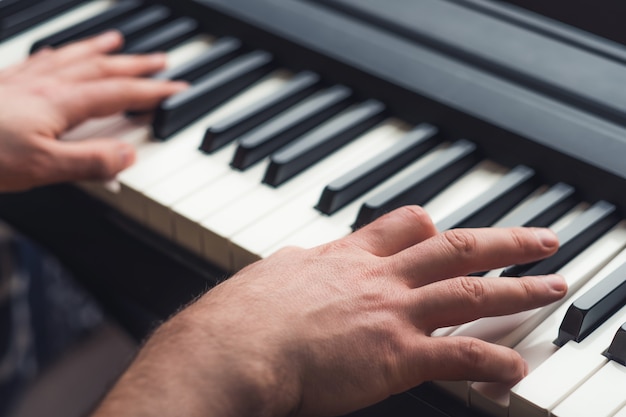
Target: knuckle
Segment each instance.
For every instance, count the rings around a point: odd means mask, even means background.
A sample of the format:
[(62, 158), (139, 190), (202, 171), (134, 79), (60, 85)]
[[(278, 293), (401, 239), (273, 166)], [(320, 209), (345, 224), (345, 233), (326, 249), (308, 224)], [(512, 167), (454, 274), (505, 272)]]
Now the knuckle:
[(531, 280), (527, 279), (517, 279), (516, 281), (519, 285), (524, 295), (527, 299), (531, 299), (534, 298), (537, 292), (536, 289), (535, 282)]
[(524, 229), (515, 228), (511, 230), (510, 235), (516, 250), (524, 250), (528, 248), (528, 236)]
[(472, 338), (467, 338), (459, 341), (458, 351), (466, 360), (469, 365), (475, 368), (479, 368), (484, 362), (486, 357), (486, 353), (483, 344), (476, 339)]
[(403, 206), (399, 208), (395, 211), (396, 215), (400, 216), (408, 222), (406, 223), (415, 223), (420, 224), (431, 223), (430, 217), (426, 211), (420, 206), (411, 205), (407, 206)]
[(485, 292), (484, 282), (479, 279), (475, 279), (471, 277), (458, 277), (459, 287), (462, 291), (462, 298), (467, 301), (473, 304), (479, 304), (483, 302), (485, 296)]
[(442, 234), (444, 241), (453, 251), (458, 256), (465, 258), (470, 258), (474, 256), (477, 248), (477, 241), (475, 236), (471, 232), (460, 229), (453, 229), (447, 231)]
[[(85, 154), (84, 158), (85, 164), (85, 174), (87, 178), (98, 179), (107, 179), (113, 177), (117, 172), (117, 167), (114, 162), (103, 153), (94, 150)], [(81, 169), (78, 165), (75, 167)]]
[(112, 72), (113, 68), (112, 62), (106, 57), (99, 57), (94, 60), (94, 66), (96, 67), (97, 71), (103, 74), (108, 74)]
[(272, 254), (271, 256), (289, 256), (298, 254), (304, 250), (304, 249), (301, 248), (296, 246), (286, 246), (281, 248)]

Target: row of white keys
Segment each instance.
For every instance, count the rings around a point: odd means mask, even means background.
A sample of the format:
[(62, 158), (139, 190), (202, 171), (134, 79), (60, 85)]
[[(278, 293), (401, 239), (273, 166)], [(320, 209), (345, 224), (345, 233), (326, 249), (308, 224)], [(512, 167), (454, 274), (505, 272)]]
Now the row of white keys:
[[(108, 138), (117, 139), (131, 144), (137, 149), (137, 161), (134, 166), (121, 173), (121, 177), (140, 168), (144, 163), (166, 146), (169, 142), (153, 141), (150, 125), (150, 116), (133, 117), (129, 118), (122, 114), (117, 114), (108, 117), (90, 120), (86, 122), (64, 135), (61, 139), (67, 141), (88, 140), (92, 138)], [(184, 64), (202, 52), (212, 47), (214, 40), (210, 35), (198, 35), (167, 51), (167, 68), (174, 68)], [(110, 187), (104, 188), (101, 183), (81, 183), (82, 188), (104, 201), (128, 213), (133, 213), (135, 206), (132, 201), (132, 194), (129, 198), (123, 191), (119, 182), (115, 180), (113, 184), (109, 183)], [(158, 171), (152, 175), (158, 177)]]
[[(624, 387), (626, 387), (626, 367), (614, 361), (608, 361), (594, 374), (589, 378), (552, 411), (551, 415), (557, 417), (581, 417), (585, 416), (604, 417), (611, 417), (626, 405), (626, 395), (624, 395)], [(620, 311), (624, 314), (621, 315), (622, 323), (626, 320), (626, 311)], [(613, 329), (616, 330), (622, 324), (620, 323)]]
[[(436, 157), (438, 153), (444, 151), (441, 147), (434, 150), (371, 190), (337, 213), (329, 217), (324, 216), (314, 208), (321, 194), (325, 184), (280, 209), (263, 219), (263, 221), (249, 228), (234, 236), (231, 242), (235, 245), (234, 254), (235, 269), (241, 268), (260, 257), (269, 255), (271, 251), (285, 245), (291, 245), (289, 237), (319, 219), (330, 223), (332, 228), (333, 217), (341, 218), (348, 227), (353, 223), (362, 204), (367, 200), (381, 191), (402, 181), (421, 165)], [(475, 189), (467, 187), (466, 192), (472, 193)], [(476, 168), (473, 173), (481, 172), (480, 168)]]
[[(593, 277), (622, 249), (626, 246), (626, 230), (623, 224), (616, 227), (595, 242), (557, 272), (564, 276), (567, 282), (569, 290), (568, 295), (557, 302), (541, 308), (502, 317), (493, 317), (483, 318), (456, 328), (448, 335), (457, 336), (472, 336), (493, 343), (509, 347), (513, 347), (522, 340), (538, 326), (554, 313), (557, 308), (571, 300), (571, 296), (584, 286)], [(472, 390), (472, 383), (465, 381), (445, 382), (437, 383), (445, 389), (464, 401), (471, 402), (470, 396), (474, 395), (474, 402), (482, 401), (482, 408), (490, 407), (498, 410), (503, 404), (502, 397), (496, 396), (490, 399), (489, 393), (480, 394), (480, 383)], [(508, 279), (497, 277), (487, 277), (484, 279)], [(481, 396), (481, 400), (476, 399)]]
[[(590, 375), (594, 373), (607, 359), (601, 354), (609, 345), (615, 332), (626, 318), (626, 310), (616, 314), (608, 320), (585, 339), (579, 343), (571, 341), (559, 349), (551, 342), (556, 338), (560, 324), (571, 302), (582, 295), (626, 262), (626, 251), (622, 251), (613, 260), (578, 291), (544, 323), (514, 348), (524, 356), (529, 366), (529, 375), (511, 390), (509, 415), (517, 417), (526, 416), (548, 416), (551, 410)], [(622, 223), (612, 230), (616, 245), (626, 240), (626, 227)], [(599, 247), (595, 256), (603, 254), (603, 247)]]
[[(142, 222), (147, 223), (147, 205), (150, 201), (145, 194), (186, 168), (198, 164), (224, 164), (226, 155), (221, 151), (211, 155), (205, 155), (198, 149), (207, 128), (212, 124), (244, 108), (252, 102), (263, 99), (278, 89), (285, 81), (282, 74), (261, 81), (233, 98), (217, 109), (209, 113), (164, 142), (151, 142), (148, 149), (144, 146), (138, 152), (138, 163), (120, 174), (119, 179), (121, 186), (121, 197), (125, 203), (123, 210), (132, 217)], [(200, 186), (204, 178), (194, 178), (193, 184), (181, 185), (187, 190), (195, 185)], [(157, 191), (152, 193), (156, 198), (161, 194)]]
[[(583, 212), (587, 208), (586, 204), (582, 203), (564, 215), (553, 224), (550, 225), (550, 229), (557, 232), (568, 224), (577, 216)], [(532, 203), (532, 201), (540, 196), (540, 191), (534, 193), (515, 207), (506, 215), (503, 218), (507, 217), (524, 208), (528, 204)], [(436, 337), (449, 336), (463, 325), (457, 325), (436, 329), (431, 335)], [(502, 267), (490, 271), (485, 274), (486, 277), (499, 277), (506, 267)], [(545, 191), (548, 187), (540, 187)]]
[[(576, 291), (570, 287), (567, 299), (560, 303), (557, 309), (549, 315), (523, 339), (513, 347), (525, 360), (528, 365), (529, 375), (513, 388), (511, 395), (509, 388), (500, 384), (478, 383), (472, 383), (470, 394), (470, 402), (472, 406), (487, 412), (492, 415), (505, 417), (511, 413), (519, 416), (534, 415), (526, 409), (524, 404), (535, 401), (541, 404), (541, 400), (533, 400), (535, 396), (552, 395), (552, 385), (546, 382), (551, 379), (542, 377), (543, 371), (534, 372), (558, 350), (557, 346), (552, 343), (558, 333), (558, 329), (564, 316), (572, 301), (578, 298), (626, 261), (626, 252), (621, 252), (626, 245), (626, 224), (622, 222), (591, 245), (577, 257), (559, 271), (564, 277), (569, 277), (584, 273), (584, 269), (590, 267), (596, 270), (606, 265)], [(505, 346), (511, 346), (510, 341), (503, 340)], [(551, 386), (551, 390), (546, 390), (544, 386)], [(527, 398), (521, 402), (521, 398)]]
[[(240, 199), (221, 210), (210, 215), (201, 222), (204, 255), (210, 258), (231, 259), (229, 240), (239, 232), (256, 223), (264, 221), (265, 216), (297, 197), (327, 184), (335, 177), (353, 165), (358, 165), (359, 161), (367, 160), (373, 156), (378, 154), (404, 137), (410, 127), (396, 120), (388, 120), (378, 127), (371, 130), (330, 155), (287, 182), (276, 188), (260, 184)], [(229, 270), (233, 267), (230, 261)]]
[(36, 41), (102, 13), (116, 4), (118, 1), (110, 0), (95, 0), (71, 9), (16, 36), (11, 38), (0, 44), (0, 69), (16, 64), (27, 58), (31, 47)]
[[(228, 177), (234, 173), (228, 167), (236, 148), (236, 144), (231, 144), (211, 154), (204, 154), (197, 149), (204, 135), (204, 131), (196, 135), (196, 141), (188, 148), (185, 156), (168, 177), (146, 188), (143, 193), (147, 202), (146, 220), (147, 224), (167, 237), (174, 238), (172, 207), (190, 196), (197, 194), (216, 180)], [(201, 122), (205, 129), (213, 123), (251, 103), (262, 100), (283, 86), (292, 75), (285, 72), (277, 72), (254, 86), (238, 97), (205, 118)], [(150, 175), (148, 170), (145, 175)]]
[[(269, 188), (261, 182), (269, 160), (264, 160), (256, 166), (243, 172), (233, 171), (225, 178), (198, 192), (173, 207), (175, 236), (179, 242), (192, 250), (204, 255), (228, 271), (234, 271), (230, 245), (222, 246), (224, 236), (218, 237), (218, 233), (206, 228), (213, 226), (225, 219), (227, 224), (217, 225), (218, 229), (238, 229), (236, 221), (253, 228), (266, 221), (265, 215), (271, 216), (272, 210), (288, 205), (292, 198), (303, 193), (310, 195), (312, 186), (306, 177), (309, 172), (304, 172), (305, 177), (292, 179), (294, 185), (287, 183), (275, 190)], [(313, 169), (313, 181), (324, 181), (317, 178), (317, 174), (323, 178), (329, 175), (336, 175), (336, 170), (345, 165), (350, 156), (344, 148), (325, 160), (319, 162)], [(354, 151), (363, 142), (363, 152), (374, 144), (362, 138), (347, 148)], [(250, 195), (255, 195), (267, 200), (250, 201)], [(383, 145), (391, 143), (386, 141), (384, 137), (377, 136)], [(302, 213), (292, 212), (291, 216), (299, 217)], [(217, 215), (217, 219), (210, 218)]]
[[(425, 210), (429, 213), (434, 222), (438, 221), (450, 213), (458, 209), (487, 189), (505, 174), (506, 168), (489, 161), (483, 161), (458, 179), (424, 206)], [(297, 231), (269, 249), (262, 254), (263, 259), (285, 246), (296, 246), (306, 248), (311, 248), (343, 237), (352, 232), (351, 224), (356, 220), (358, 212), (363, 204), (363, 199), (358, 199), (331, 216), (321, 216), (312, 223)]]
[(613, 417), (626, 417), (626, 406), (622, 407), (617, 413), (615, 413)]

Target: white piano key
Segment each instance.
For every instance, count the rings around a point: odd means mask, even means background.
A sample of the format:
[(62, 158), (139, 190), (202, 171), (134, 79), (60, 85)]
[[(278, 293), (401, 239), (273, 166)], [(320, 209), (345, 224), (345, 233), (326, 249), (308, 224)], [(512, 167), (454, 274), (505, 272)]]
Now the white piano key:
[(601, 354), (609, 345), (615, 332), (626, 319), (626, 309), (622, 309), (603, 325), (580, 343), (571, 341), (559, 349), (524, 381), (524, 385), (536, 383), (532, 393), (525, 394), (530, 390), (526, 388), (524, 399), (519, 395), (522, 391), (517, 391), (510, 406), (510, 416), (526, 416), (530, 417), (548, 415), (552, 409), (602, 367), (609, 360)]
[(229, 163), (236, 147), (232, 145), (223, 148), (211, 155), (197, 154), (196, 161), (155, 185), (143, 193), (147, 199), (146, 206), (146, 221), (148, 225), (165, 236), (174, 238), (173, 214), (170, 208), (178, 202), (191, 195), (199, 189), (212, 183), (230, 172)]
[[(573, 393), (568, 397), (552, 411), (551, 415), (555, 417), (585, 417), (589, 416), (598, 417), (611, 417), (623, 407), (626, 403), (626, 395), (624, 395), (624, 387), (626, 387), (626, 367), (610, 360), (596, 373), (587, 380)], [(575, 363), (570, 367), (576, 367)]]
[[(567, 225), (587, 208), (589, 204), (581, 203), (567, 213), (550, 226), (550, 229), (557, 232)], [(452, 326), (449, 327), (438, 329), (431, 335), (435, 336), (446, 336), (451, 334), (460, 326)], [(499, 277), (501, 273), (506, 267), (501, 267), (487, 272), (484, 276), (491, 277)], [(525, 205), (525, 202), (520, 203)]]
[[(312, 223), (307, 225), (263, 252), (261, 257), (266, 257), (285, 246), (296, 246), (309, 248), (338, 239), (352, 232), (351, 226), (354, 222), (361, 206), (368, 197), (375, 194), (371, 192), (346, 206), (331, 216), (321, 216)], [(445, 213), (450, 213), (479, 194), (499, 179), (507, 170), (501, 166), (489, 161), (483, 161), (462, 176), (449, 187), (424, 206), (432, 218), (434, 213), (436, 219), (442, 218), (435, 212), (430, 212), (429, 207), (433, 207), (435, 211), (441, 207), (445, 207)], [(453, 198), (455, 192), (457, 199)], [(401, 172), (407, 172), (407, 168)], [(385, 186), (381, 185), (377, 190)]]
[(201, 224), (203, 232), (203, 245), (206, 257), (210, 259), (214, 257), (225, 259), (230, 256), (230, 247), (228, 239), (250, 225), (262, 220), (264, 216), (299, 195), (305, 193), (313, 187), (324, 186), (342, 172), (377, 154), (398, 141), (408, 130), (408, 126), (396, 120), (391, 120), (368, 132), (284, 184), (277, 188), (261, 184), (245, 196), (204, 219)]
[[(130, 216), (142, 222), (147, 221), (146, 197), (143, 193), (162, 182), (162, 181), (185, 167), (198, 163), (207, 163), (210, 159), (197, 149), (206, 130), (212, 124), (245, 107), (251, 102), (262, 99), (282, 86), (288, 77), (287, 72), (279, 72), (268, 77), (236, 96), (226, 103), (184, 129), (165, 142), (153, 141), (150, 126), (145, 126), (142, 131), (132, 131), (128, 134), (144, 135), (144, 141), (137, 151), (137, 163), (118, 175), (121, 186), (121, 191), (117, 198), (120, 202), (120, 208)], [(188, 183), (187, 189), (192, 186)]]
[(626, 417), (626, 407), (625, 407), (621, 409), (612, 417)]
[[(513, 416), (544, 415), (556, 402), (555, 398), (562, 397), (571, 387), (572, 372), (585, 373), (584, 365), (577, 369), (567, 367), (570, 373), (566, 376), (554, 372), (556, 366), (563, 363), (561, 358), (566, 357), (572, 350), (572, 346), (559, 349), (551, 342), (556, 338), (560, 324), (571, 302), (579, 297), (626, 262), (626, 251), (622, 251), (577, 291), (570, 290), (570, 294), (554, 313), (549, 316), (514, 348), (524, 357), (529, 367), (530, 374), (511, 390), (509, 415)], [(606, 256), (606, 252), (614, 252), (615, 247), (624, 247), (626, 243), (626, 226), (622, 223), (587, 249), (583, 254), (562, 269), (561, 273), (569, 275), (574, 274), (581, 264)], [(509, 403), (507, 395), (502, 395), (502, 389), (499, 397), (494, 395), (489, 396), (480, 391), (480, 385), (474, 384), (472, 394), (476, 403), (490, 401), (504, 407)], [(602, 330), (599, 329), (580, 344), (579, 348), (592, 344), (602, 344)], [(605, 346), (598, 348), (600, 353), (607, 347), (613, 335), (611, 334)], [(607, 329), (614, 325), (608, 323), (600, 329)], [(585, 359), (581, 359), (581, 365), (589, 364)], [(613, 332), (620, 326), (619, 322)], [(483, 397), (479, 402), (478, 397)]]
[[(262, 161), (244, 172), (231, 171), (225, 176), (203, 188), (187, 198), (174, 205), (172, 209), (174, 222), (174, 236), (177, 242), (200, 255), (203, 255), (203, 248), (202, 235), (199, 224), (206, 215), (217, 211), (245, 195), (258, 186), (267, 167), (269, 161)], [(215, 259), (216, 264), (224, 268), (231, 264), (228, 259)]]
[(444, 146), (440, 146), (368, 192), (332, 216), (324, 216), (314, 208), (326, 184), (314, 189), (282, 207), (264, 218), (262, 222), (257, 223), (235, 235), (231, 240), (233, 247), (234, 271), (239, 269), (268, 253), (274, 249), (288, 243), (287, 239), (292, 235), (317, 219), (324, 218), (331, 221), (336, 215), (345, 220), (347, 226), (351, 225), (356, 218), (359, 208), (364, 201), (384, 189), (402, 181), (418, 167), (437, 157), (438, 153), (443, 151)]
[[(153, 141), (150, 126), (150, 116), (140, 116), (128, 118), (122, 114), (116, 114), (111, 116), (89, 120), (71, 130), (62, 136), (60, 140), (69, 141), (78, 141), (96, 138), (111, 138), (118, 139), (131, 144), (137, 148), (138, 162), (126, 171), (132, 171), (160, 149), (164, 147), (164, 143)], [(137, 198), (133, 196), (127, 197), (122, 193), (122, 186), (118, 179), (102, 183), (84, 182), (80, 184), (81, 188), (109, 204), (123, 209), (126, 213), (134, 216)], [(168, 67), (173, 68), (182, 64), (186, 61), (193, 58), (199, 53), (211, 47), (214, 40), (210, 35), (199, 35), (178, 46), (167, 51)]]
[[(557, 302), (544, 307), (507, 316), (483, 318), (456, 328), (449, 334), (453, 336), (470, 336), (505, 346), (513, 347), (545, 320), (560, 306), (572, 300), (571, 296), (579, 290), (606, 265), (626, 246), (626, 227), (620, 225), (612, 230), (585, 250), (559, 271), (565, 278), (569, 288), (567, 296)], [(471, 383), (465, 381), (451, 382), (445, 382), (437, 383), (445, 389), (465, 401), (470, 402), (470, 389)], [(499, 277), (491, 277), (485, 279), (504, 279)], [(475, 397), (475, 402), (480, 401)], [(553, 338), (557, 336), (555, 331)]]
[(167, 53), (167, 68), (174, 68), (184, 64), (195, 58), (212, 47), (215, 42), (215, 37), (207, 34), (199, 34), (185, 41)]
[(41, 38), (48, 36), (75, 24), (81, 22), (105, 11), (116, 3), (116, 1), (108, 0), (95, 0), (74, 8), (54, 18), (40, 24), (31, 29), (0, 44), (0, 70), (7, 67), (20, 62), (27, 58), (31, 47), (34, 43)]
[[(265, 258), (284, 246), (297, 246), (305, 248), (311, 248), (343, 237), (352, 232), (351, 224), (355, 222), (358, 212), (365, 199), (375, 193), (370, 193), (354, 201), (331, 216), (322, 216), (265, 251), (261, 256)], [(485, 161), (469, 171), (458, 180), (431, 201), (438, 201), (434, 207), (445, 207), (448, 213), (457, 207), (458, 202), (452, 200), (453, 193), (448, 191), (450, 187), (455, 187), (456, 191), (463, 190), (462, 195), (459, 196), (459, 200), (466, 202), (498, 180), (505, 171), (502, 167), (491, 162)], [(481, 186), (472, 186), (479, 183)], [(424, 206), (429, 207), (430, 202)]]
[(212, 154), (205, 154), (197, 149), (206, 130), (211, 124), (238, 111), (252, 102), (263, 99), (281, 87), (291, 75), (286, 72), (280, 71), (256, 84), (213, 112), (193, 124), (164, 143), (152, 145), (159, 149), (145, 158), (138, 164), (120, 175), (123, 197), (132, 202), (132, 216), (156, 228), (160, 232), (168, 236), (173, 236), (171, 207), (177, 203), (229, 173), (228, 165), (234, 151), (234, 144)]
[(430, 201), (424, 205), (424, 209), (428, 212), (434, 224), (462, 207), (470, 201), (488, 189), (506, 174), (508, 169), (491, 161), (484, 161), (471, 170), (452, 184)]

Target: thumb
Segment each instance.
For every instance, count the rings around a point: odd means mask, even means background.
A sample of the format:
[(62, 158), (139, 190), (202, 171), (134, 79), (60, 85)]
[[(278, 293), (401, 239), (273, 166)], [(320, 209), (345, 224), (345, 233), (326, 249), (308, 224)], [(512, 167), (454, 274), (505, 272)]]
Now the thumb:
[(105, 180), (114, 178), (116, 174), (133, 164), (136, 157), (134, 148), (129, 144), (117, 140), (101, 138), (78, 142), (69, 142), (55, 141), (51, 142), (52, 149), (50, 150), (54, 160), (53, 167), (49, 170), (51, 175), (50, 182), (59, 182), (85, 180)]

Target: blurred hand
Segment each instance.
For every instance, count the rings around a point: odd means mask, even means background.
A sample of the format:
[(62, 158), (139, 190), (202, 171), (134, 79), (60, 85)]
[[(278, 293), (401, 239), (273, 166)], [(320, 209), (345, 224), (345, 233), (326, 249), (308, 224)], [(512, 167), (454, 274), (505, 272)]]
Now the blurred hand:
[[(460, 324), (482, 317), (510, 314), (556, 301), (566, 294), (566, 285), (561, 276), (513, 278), (466, 277), (468, 273), (541, 259), (554, 253), (559, 245), (556, 236), (546, 229), (465, 229), (438, 233), (422, 208), (406, 207), (389, 214), (345, 238), (308, 250), (288, 248), (248, 267), (214, 289), (159, 329), (98, 415), (150, 415), (149, 406), (163, 415), (278, 416), (326, 416), (342, 414), (371, 404), (430, 380), (498, 381), (513, 385), (526, 374), (525, 362), (514, 350), (467, 337), (430, 337), (434, 329)], [(142, 395), (151, 398), (147, 409), (136, 399)]]
[(59, 136), (69, 129), (90, 118), (110, 115), (125, 110), (143, 110), (152, 108), (165, 98), (187, 87), (185, 83), (158, 81), (139, 77), (164, 69), (166, 62), (164, 54), (137, 56), (110, 55), (122, 46), (123, 38), (116, 32), (108, 32), (99, 36), (56, 49), (45, 49), (38, 52), (19, 65), (0, 71), (0, 191), (17, 191), (51, 183), (89, 179), (109, 179), (134, 162), (134, 150), (130, 145), (108, 138), (69, 143), (58, 141)]

